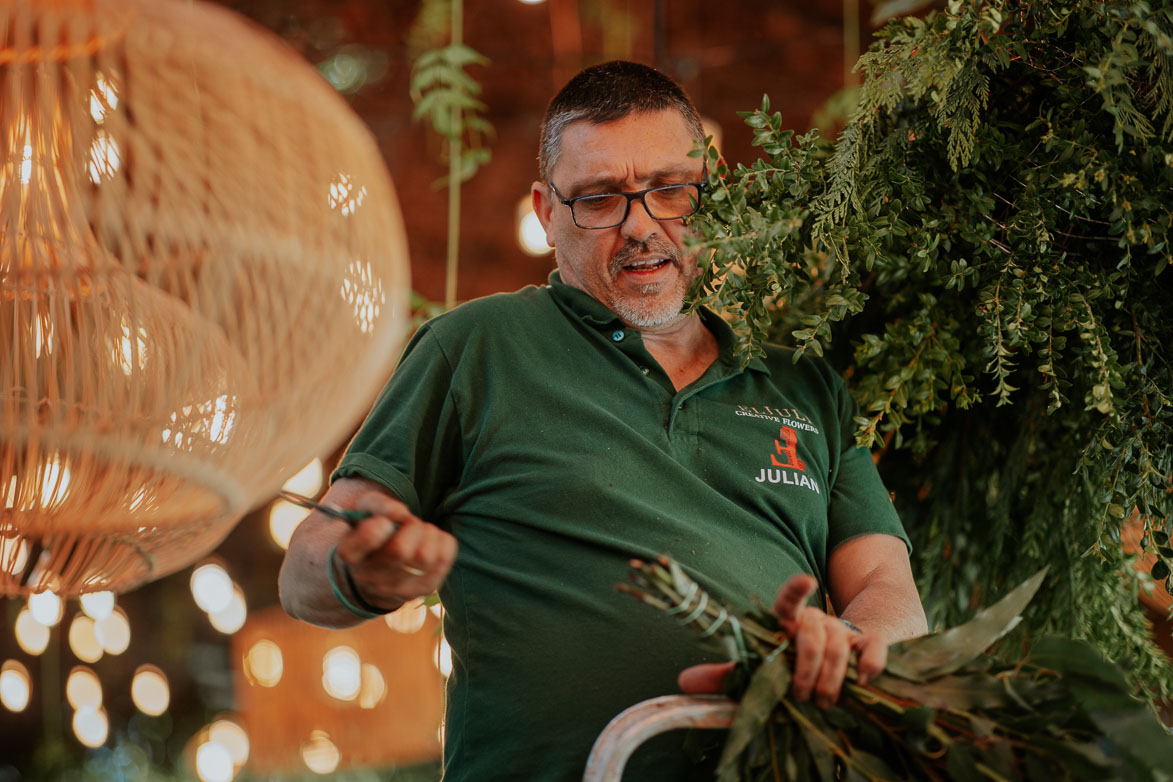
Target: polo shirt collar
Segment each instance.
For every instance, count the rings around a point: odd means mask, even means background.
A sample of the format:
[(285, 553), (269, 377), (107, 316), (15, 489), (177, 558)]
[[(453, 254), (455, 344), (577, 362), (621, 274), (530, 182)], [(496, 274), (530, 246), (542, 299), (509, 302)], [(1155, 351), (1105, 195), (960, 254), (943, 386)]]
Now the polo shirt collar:
[[(565, 310), (575, 315), (585, 323), (600, 329), (618, 326), (622, 329), (623, 323), (619, 316), (591, 295), (562, 281), (560, 271), (556, 269), (548, 277), (549, 288), (553, 297)], [(739, 363), (733, 352), (735, 337), (733, 330), (724, 319), (707, 307), (701, 307), (699, 313), (704, 323), (718, 339), (719, 360), (727, 366), (736, 367)], [(747, 368), (769, 375), (770, 371), (760, 357), (754, 355), (747, 364)]]

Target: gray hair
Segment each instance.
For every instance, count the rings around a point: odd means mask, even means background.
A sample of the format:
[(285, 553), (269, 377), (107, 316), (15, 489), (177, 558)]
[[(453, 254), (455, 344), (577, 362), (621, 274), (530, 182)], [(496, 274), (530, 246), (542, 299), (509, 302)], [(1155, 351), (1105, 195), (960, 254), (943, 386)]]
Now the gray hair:
[(628, 61), (612, 61), (584, 69), (567, 83), (550, 102), (542, 124), (539, 146), (539, 176), (548, 183), (561, 152), (562, 136), (567, 126), (576, 121), (584, 120), (597, 124), (618, 120), (631, 114), (672, 109), (679, 111), (699, 145), (704, 142), (704, 131), (696, 109), (682, 88), (672, 79), (648, 66)]

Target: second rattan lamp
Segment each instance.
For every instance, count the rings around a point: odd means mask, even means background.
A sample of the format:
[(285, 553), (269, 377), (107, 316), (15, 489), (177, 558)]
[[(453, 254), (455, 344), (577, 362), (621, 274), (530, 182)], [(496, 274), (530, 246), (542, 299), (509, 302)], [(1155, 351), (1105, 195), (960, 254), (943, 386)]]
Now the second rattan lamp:
[(0, 596), (52, 589), (62, 595), (102, 589), (121, 590), (176, 570), (211, 550), (250, 507), (274, 493), (281, 480), (345, 436), (384, 380), (405, 332), (408, 282), (405, 237), (391, 184), (373, 138), (341, 98), (308, 65), (276, 38), (220, 7), (186, 0), (0, 0), (0, 354)]

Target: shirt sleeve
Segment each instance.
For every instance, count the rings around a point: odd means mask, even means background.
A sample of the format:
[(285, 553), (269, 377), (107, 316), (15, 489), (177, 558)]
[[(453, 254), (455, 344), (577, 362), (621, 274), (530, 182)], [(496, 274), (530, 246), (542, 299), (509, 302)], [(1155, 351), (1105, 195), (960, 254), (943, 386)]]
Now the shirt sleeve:
[(839, 455), (837, 473), (833, 478), (829, 513), (828, 555), (839, 545), (855, 537), (868, 534), (888, 534), (901, 538), (911, 553), (911, 544), (888, 492), (881, 480), (870, 450), (856, 445), (855, 436), (857, 425), (853, 419), (858, 415), (858, 407), (842, 379), (834, 374), (839, 436)]
[(453, 370), (443, 348), (432, 329), (426, 323), (410, 341), (400, 361), (331, 477), (331, 481), (341, 477), (363, 477), (376, 481), (402, 500), (420, 518), (432, 521), (436, 508), (453, 485), (459, 474), (461, 440), (459, 418), (452, 390)]

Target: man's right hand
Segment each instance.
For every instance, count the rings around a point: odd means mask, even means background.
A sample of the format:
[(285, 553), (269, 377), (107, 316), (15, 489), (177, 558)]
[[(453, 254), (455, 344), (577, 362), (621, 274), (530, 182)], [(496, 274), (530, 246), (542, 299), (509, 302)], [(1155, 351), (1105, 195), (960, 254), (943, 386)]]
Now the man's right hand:
[[(282, 605), (291, 616), (324, 627), (345, 627), (361, 621), (336, 598), (330, 583), (328, 567), (334, 567), (333, 581), (345, 594), (351, 591), (346, 575), (359, 593), (351, 596), (379, 610), (393, 610), (412, 599), (429, 595), (438, 590), (454, 564), (458, 547), (455, 537), (414, 515), (407, 506), (374, 481), (358, 478), (340, 478), (333, 483), (321, 501), (339, 508), (366, 511), (372, 514), (351, 528), (344, 522), (313, 511), (294, 531), (279, 576), (279, 589)], [(335, 548), (333, 563), (328, 554)]]
[(437, 591), (451, 569), (457, 553), (457, 541), (452, 535), (412, 514), (405, 504), (379, 490), (368, 490), (357, 497), (353, 509), (373, 513), (338, 539), (336, 554), (339, 566), (347, 567), (363, 601), (377, 608), (393, 610), (412, 599), (432, 594)]

